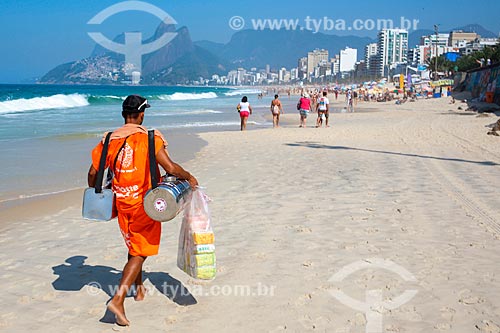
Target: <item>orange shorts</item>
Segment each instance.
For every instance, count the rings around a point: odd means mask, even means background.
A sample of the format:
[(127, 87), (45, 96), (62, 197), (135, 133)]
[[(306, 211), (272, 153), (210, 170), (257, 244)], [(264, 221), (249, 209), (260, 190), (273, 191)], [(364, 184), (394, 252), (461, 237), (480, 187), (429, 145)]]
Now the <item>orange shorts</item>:
[(161, 222), (152, 220), (145, 212), (142, 204), (141, 204), (131, 208), (121, 209), (118, 206), (118, 219), (119, 225), (122, 235), (129, 250), (129, 254), (133, 256), (149, 256), (158, 254), (161, 235)]

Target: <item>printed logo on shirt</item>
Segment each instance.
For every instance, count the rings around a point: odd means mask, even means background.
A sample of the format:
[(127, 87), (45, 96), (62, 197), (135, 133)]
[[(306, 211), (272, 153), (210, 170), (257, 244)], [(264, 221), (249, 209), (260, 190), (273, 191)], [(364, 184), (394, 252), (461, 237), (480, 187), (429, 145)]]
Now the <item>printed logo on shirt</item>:
[(133, 150), (127, 142), (124, 147), (120, 152), (118, 158), (121, 162), (121, 169), (128, 169), (132, 165), (134, 152)]

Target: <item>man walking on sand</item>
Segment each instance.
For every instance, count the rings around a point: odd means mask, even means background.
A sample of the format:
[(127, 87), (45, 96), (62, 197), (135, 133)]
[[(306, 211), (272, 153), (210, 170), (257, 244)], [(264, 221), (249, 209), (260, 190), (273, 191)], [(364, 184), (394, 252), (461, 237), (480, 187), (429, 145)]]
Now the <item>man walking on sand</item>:
[[(110, 139), (106, 164), (113, 172), (112, 189), (116, 196), (116, 205), (120, 230), (128, 250), (128, 261), (124, 268), (118, 289), (106, 308), (116, 315), (116, 324), (127, 327), (130, 323), (125, 314), (124, 299), (134, 283), (135, 285), (135, 301), (144, 300), (145, 292), (142, 279), (142, 266), (147, 257), (158, 254), (161, 232), (161, 222), (152, 220), (145, 212), (143, 206), (144, 196), (151, 186), (148, 150), (148, 130), (142, 125), (146, 108), (150, 107), (145, 98), (137, 95), (132, 95), (127, 97), (123, 103), (122, 115), (125, 123), (122, 127), (113, 132)], [(171, 160), (166, 149), (167, 142), (159, 131), (155, 131), (155, 154), (157, 162), (167, 173), (188, 181), (193, 189), (198, 185), (197, 179), (179, 165)], [(92, 151), (92, 162), (88, 174), (88, 183), (89, 187), (95, 187), (100, 158), (103, 147), (104, 138)], [(156, 169), (159, 176), (159, 169), (157, 164)]]

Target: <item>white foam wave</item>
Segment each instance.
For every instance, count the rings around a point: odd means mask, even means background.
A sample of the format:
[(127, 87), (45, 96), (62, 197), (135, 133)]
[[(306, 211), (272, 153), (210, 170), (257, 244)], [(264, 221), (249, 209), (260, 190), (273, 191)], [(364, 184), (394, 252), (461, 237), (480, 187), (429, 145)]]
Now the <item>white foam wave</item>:
[(220, 114), (224, 113), (222, 111), (212, 110), (200, 110), (196, 111), (189, 111), (184, 114), (188, 114), (195, 115), (200, 114)]
[(225, 93), (226, 96), (231, 96), (244, 95), (249, 94), (247, 95), (253, 94), (257, 94), (261, 93), (261, 90), (253, 89), (235, 89), (237, 90), (230, 91)]
[(80, 187), (73, 187), (75, 188), (71, 188), (62, 190), (57, 190), (52, 192), (48, 192), (32, 194), (23, 194), (19, 195), (16, 197), (12, 198), (8, 198), (0, 200), (0, 204), (2, 204), (14, 201), (21, 200), (33, 199), (33, 198), (49, 196), (60, 194), (73, 191), (76, 190), (83, 189)]
[(19, 99), (0, 102), (0, 114), (5, 113), (12, 113), (16, 112), (40, 110), (54, 109), (69, 108), (86, 106), (90, 105), (85, 95), (77, 94), (64, 95), (63, 93), (46, 97), (38, 97), (27, 99)]
[(224, 113), (222, 111), (210, 110), (194, 110), (196, 111), (176, 112), (155, 112), (154, 115), (157, 116), (176, 116), (193, 115), (212, 114), (220, 114)]
[[(215, 127), (219, 127), (234, 126), (239, 127), (241, 122), (237, 121), (227, 121), (225, 122), (193, 122), (182, 124), (178, 124), (164, 127), (167, 128), (196, 128)], [(253, 125), (261, 125), (260, 123), (253, 121), (248, 121), (248, 123), (246, 124)]]
[(188, 100), (207, 99), (211, 99), (216, 98), (218, 97), (216, 93), (215, 92), (197, 93), (183, 93), (177, 92), (171, 95), (161, 95), (157, 97), (161, 100), (168, 100), (177, 101)]
[(97, 96), (98, 98), (100, 97), (112, 99), (124, 100), (127, 98), (123, 96), (123, 97), (112, 95), (105, 95), (103, 96)]
[(190, 123), (178, 124), (169, 125), (162, 127), (167, 129), (180, 128), (194, 128), (215, 127), (235, 126), (239, 126), (240, 122), (188, 122)]

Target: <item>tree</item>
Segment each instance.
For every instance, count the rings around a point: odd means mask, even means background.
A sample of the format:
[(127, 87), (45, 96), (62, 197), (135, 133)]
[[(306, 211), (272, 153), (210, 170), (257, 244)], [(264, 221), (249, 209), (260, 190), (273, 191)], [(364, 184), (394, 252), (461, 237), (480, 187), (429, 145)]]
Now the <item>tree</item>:
[(469, 55), (464, 56), (459, 59), (456, 64), (458, 67), (459, 71), (466, 71), (474, 69), (481, 67), (481, 63), (485, 63), (489, 58), (491, 61), (491, 63), (495, 63), (500, 62), (500, 41), (494, 46), (487, 46), (482, 50), (473, 52)]
[[(443, 55), (442, 55), (437, 58), (437, 71), (440, 72), (447, 72), (453, 69), (454, 65), (454, 63), (450, 61)], [(427, 59), (426, 63), (431, 71), (431, 72), (435, 70), (436, 68), (436, 57)]]

